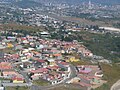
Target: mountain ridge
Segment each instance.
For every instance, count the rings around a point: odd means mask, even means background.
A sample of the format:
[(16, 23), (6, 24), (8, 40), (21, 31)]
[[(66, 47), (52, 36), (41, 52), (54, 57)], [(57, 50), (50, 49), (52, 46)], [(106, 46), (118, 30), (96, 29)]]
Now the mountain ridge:
[(56, 2), (60, 3), (65, 2), (66, 3), (73, 4), (77, 4), (83, 2), (89, 2), (90, 1), (94, 3), (107, 4), (120, 4), (120, 0), (0, 0), (0, 2), (6, 1), (7, 2), (17, 2), (21, 1), (19, 2), (24, 1), (24, 2), (31, 1), (43, 3), (51, 3), (55, 2), (58, 3)]
[[(70, 4), (75, 3), (88, 2), (90, 1), (95, 3), (106, 4), (120, 4), (120, 0), (44, 0), (45, 1), (48, 2), (61, 2), (72, 3)], [(43, 1), (43, 0), (32, 0), (34, 1), (38, 1), (43, 2)]]

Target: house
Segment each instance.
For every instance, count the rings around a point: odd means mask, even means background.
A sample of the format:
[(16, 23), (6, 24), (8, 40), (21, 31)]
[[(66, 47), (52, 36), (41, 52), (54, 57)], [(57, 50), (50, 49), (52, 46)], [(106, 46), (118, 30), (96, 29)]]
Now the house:
[(44, 45), (39, 43), (40, 42), (36, 42), (36, 47), (39, 51), (39, 49), (43, 49), (44, 47)]
[(17, 76), (19, 74), (17, 72), (13, 71), (3, 71), (2, 73), (3, 77), (5, 77), (9, 78), (7, 77), (12, 78), (13, 76)]
[(21, 56), (20, 59), (22, 62), (27, 62), (31, 59), (26, 56)]
[(23, 40), (22, 43), (25, 44), (29, 44), (29, 41), (27, 40)]
[(11, 58), (14, 59), (19, 59), (19, 55), (17, 54), (11, 54)]
[(78, 59), (77, 59), (73, 56), (69, 56), (71, 57), (67, 57), (69, 58), (65, 61), (68, 62), (78, 62), (80, 60)]
[(86, 50), (83, 52), (83, 56), (86, 57), (87, 56), (88, 57), (92, 57), (93, 55), (94, 54), (90, 52), (92, 51)]
[(7, 39), (13, 42), (16, 40), (16, 37), (10, 36), (8, 36)]
[(35, 69), (35, 67), (33, 63), (31, 62), (25, 62), (21, 65), (20, 66), (26, 71), (36, 70)]
[(6, 46), (3, 46), (5, 45), (0, 44), (0, 50), (2, 50), (6, 48)]
[(59, 71), (60, 69), (60, 67), (56, 65), (52, 66), (48, 66), (47, 68), (52, 71)]
[(46, 80), (50, 81), (54, 80), (54, 76), (49, 74), (46, 76)]
[(102, 78), (103, 76), (103, 72), (101, 71), (97, 71), (95, 74), (96, 77)]
[(15, 46), (11, 43), (7, 43), (7, 48), (11, 48)]
[(54, 76), (55, 79), (57, 79), (61, 78), (62, 75), (60, 73), (53, 71), (49, 73), (50, 75)]
[(13, 48), (15, 48), (15, 50), (22, 50), (23, 48), (23, 46), (21, 45), (17, 45)]
[(27, 48), (29, 49), (24, 49), (20, 51), (19, 52), (20, 60), (23, 62), (27, 62), (33, 57), (33, 53), (31, 51), (35, 49), (33, 48)]
[(62, 59), (62, 55), (58, 53), (59, 54), (53, 54), (54, 58), (58, 59)]
[(13, 83), (24, 83), (24, 78), (20, 77), (16, 77), (12, 78)]
[(69, 64), (66, 62), (61, 61), (57, 62), (57, 64), (61, 69), (63, 71), (69, 71)]
[(56, 63), (55, 59), (51, 58), (46, 59), (48, 60), (50, 66), (52, 66), (56, 65)]
[(49, 37), (50, 35), (50, 33), (44, 31), (40, 33), (41, 35), (41, 37)]
[(77, 66), (77, 69), (79, 73), (83, 74), (87, 74), (91, 72), (93, 70), (91, 68), (83, 65), (79, 66)]
[(0, 70), (8, 70), (12, 69), (12, 65), (8, 62), (1, 62), (0, 65)]
[(50, 71), (46, 68), (38, 68), (37, 70), (33, 70), (29, 72), (32, 74), (31, 77), (33, 80), (37, 78), (38, 79), (40, 78), (38, 77), (43, 77), (45, 73), (46, 74)]
[(46, 66), (50, 63), (46, 60), (39, 59), (37, 60), (35, 65), (38, 67), (48, 67)]

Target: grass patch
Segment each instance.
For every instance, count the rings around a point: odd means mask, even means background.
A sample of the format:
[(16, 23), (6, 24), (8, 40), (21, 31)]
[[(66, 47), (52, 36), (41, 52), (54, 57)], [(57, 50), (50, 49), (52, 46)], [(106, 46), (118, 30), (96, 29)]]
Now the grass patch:
[(5, 53), (15, 54), (17, 51), (12, 49), (13, 48), (6, 48), (1, 51)]
[(88, 61), (82, 60), (81, 60), (77, 62), (69, 62), (75, 66), (80, 65), (91, 65), (92, 63)]
[(0, 76), (0, 81), (6, 80), (10, 80), (12, 79), (2, 78)]
[(86, 90), (86, 88), (82, 87), (81, 87), (74, 85), (68, 84), (70, 85), (67, 85), (57, 86), (49, 90)]
[(29, 90), (29, 88), (27, 87), (23, 87), (18, 86), (14, 87), (7, 87), (4, 89), (9, 90)]
[(34, 79), (33, 84), (37, 85), (44, 86), (50, 85), (50, 82), (47, 81), (42, 79), (38, 79), (40, 80), (35, 80)]
[(120, 66), (119, 66), (115, 64), (111, 65), (113, 66), (106, 64), (101, 64), (104, 75), (103, 79), (104, 78), (106, 81), (107, 79), (107, 83), (96, 89), (94, 90), (110, 90), (111, 86), (117, 81), (120, 79)]
[(36, 31), (41, 31), (45, 30), (45, 28), (41, 26), (40, 27), (32, 26), (21, 25), (15, 24), (1, 24), (0, 26), (3, 27), (3, 30), (23, 30)]

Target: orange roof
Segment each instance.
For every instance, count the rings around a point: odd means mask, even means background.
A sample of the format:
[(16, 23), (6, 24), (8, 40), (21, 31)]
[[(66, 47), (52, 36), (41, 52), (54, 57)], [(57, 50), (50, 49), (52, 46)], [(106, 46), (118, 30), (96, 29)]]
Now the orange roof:
[(39, 54), (39, 52), (35, 51), (31, 51), (35, 54)]
[(61, 54), (52, 54), (55, 56), (61, 56)]

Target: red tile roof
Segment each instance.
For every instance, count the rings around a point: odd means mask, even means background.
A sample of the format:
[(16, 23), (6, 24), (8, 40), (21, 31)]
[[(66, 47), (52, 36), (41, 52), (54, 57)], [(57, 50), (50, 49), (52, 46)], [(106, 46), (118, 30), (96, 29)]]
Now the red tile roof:
[(14, 54), (10, 57), (17, 58), (19, 58), (19, 55), (18, 54)]
[(47, 68), (52, 69), (54, 69), (55, 70), (61, 67), (57, 66), (50, 66)]
[(46, 61), (44, 60), (37, 60), (38, 62), (43, 63)]
[(48, 72), (48, 69), (44, 68), (40, 68), (36, 70), (33, 70), (30, 72), (35, 73), (41, 73)]
[(12, 80), (23, 81), (24, 79), (19, 77), (16, 77), (12, 78)]
[(70, 65), (68, 63), (64, 62), (60, 62), (60, 64), (65, 65)]
[(12, 69), (12, 67), (10, 63), (6, 62), (1, 62), (0, 65), (0, 69), (3, 70), (8, 69)]

